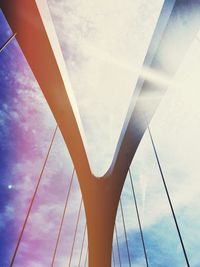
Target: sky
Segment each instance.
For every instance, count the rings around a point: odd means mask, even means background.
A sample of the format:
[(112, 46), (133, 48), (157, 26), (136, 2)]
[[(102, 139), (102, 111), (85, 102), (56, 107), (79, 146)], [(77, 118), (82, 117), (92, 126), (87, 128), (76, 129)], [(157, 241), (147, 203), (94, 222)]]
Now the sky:
[[(111, 161), (137, 78), (137, 71), (141, 66), (160, 12), (163, 1), (123, 1), (123, 5), (118, 1), (63, 1), (47, 0), (63, 54), (72, 88), (79, 109), (87, 144), (87, 152), (93, 171), (99, 175), (105, 173)], [(8, 267), (18, 237), (54, 131), (56, 124), (38, 85), (16, 41), (14, 39), (0, 54), (0, 153), (0, 267)], [(199, 84), (200, 32), (194, 40), (154, 116), (150, 126), (170, 193), (188, 255), (192, 267), (199, 267), (200, 257), (198, 253), (200, 249), (199, 240), (200, 215), (199, 198), (200, 192), (199, 175), (200, 171), (199, 162), (200, 145), (199, 141), (200, 127), (200, 101)], [(155, 267), (182, 267), (186, 266), (171, 213), (149, 137), (146, 132), (132, 163), (131, 169), (138, 202), (150, 266)], [(42, 180), (16, 259), (15, 266), (45, 267), (49, 266), (54, 247), (67, 189), (73, 169), (72, 163), (61, 135), (58, 130), (43, 176)], [(140, 267), (145, 266), (144, 258), (129, 177), (127, 177), (122, 196), (132, 266)], [(80, 203), (80, 191), (75, 177), (56, 259), (56, 266), (64, 267), (68, 262), (75, 226), (74, 222)], [(119, 209), (116, 222), (120, 244), (120, 254), (124, 265), (129, 267), (121, 214)], [(73, 266), (77, 266), (85, 220), (83, 208), (74, 251)], [(0, 13), (0, 44), (4, 43), (12, 34), (2, 13)], [(116, 262), (119, 266), (115, 235), (114, 238), (114, 253)], [(87, 244), (86, 240), (82, 262), (83, 267)]]
[(113, 0), (105, 1), (94, 0), (82, 1), (77, 0), (73, 1), (59, 1), (49, 0), (48, 2), (52, 17), (67, 67), (67, 71), (70, 78), (71, 85), (76, 99), (86, 139), (86, 149), (91, 167), (92, 171), (98, 176), (103, 175), (110, 166), (123, 124), (140, 70), (160, 12), (163, 2), (162, 0), (141, 1), (141, 0), (134, 1), (126, 0), (122, 3)]

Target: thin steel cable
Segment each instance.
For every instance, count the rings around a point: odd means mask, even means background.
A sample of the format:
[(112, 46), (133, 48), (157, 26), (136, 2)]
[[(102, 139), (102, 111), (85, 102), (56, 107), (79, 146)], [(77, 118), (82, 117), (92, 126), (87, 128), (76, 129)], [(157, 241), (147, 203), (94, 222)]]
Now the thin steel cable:
[(13, 33), (15, 34), (12, 34), (6, 42), (1, 46), (0, 47), (0, 54), (7, 46), (15, 37), (17, 33)]
[(30, 215), (33, 204), (39, 187), (43, 174), (44, 170), (46, 166), (47, 162), (52, 146), (55, 139), (56, 134), (58, 127), (57, 125), (56, 127), (51, 140), (50, 145), (47, 152), (42, 168), (35, 190), (30, 203), (27, 214), (26, 215), (24, 223), (17, 241), (16, 247), (13, 255), (12, 258), (11, 262), (9, 266), (12, 267), (14, 263), (19, 247), (20, 243), (22, 239), (27, 222)]
[(124, 233), (125, 235), (126, 245), (128, 257), (129, 265), (131, 267), (131, 261), (129, 248), (127, 234), (124, 215), (122, 204), (121, 197), (120, 199), (120, 206), (121, 212), (123, 223)]
[(87, 225), (85, 224), (84, 232), (82, 242), (80, 255), (79, 260), (78, 267), (80, 267), (81, 263), (81, 262), (83, 251), (85, 239), (86, 229), (87, 229)]
[(119, 263), (120, 267), (122, 266), (121, 263), (121, 259), (119, 245), (118, 236), (116, 224), (115, 225), (115, 232), (117, 244), (118, 253)]
[(158, 155), (153, 138), (151, 132), (149, 125), (148, 127), (147, 127), (151, 142), (155, 156), (159, 169), (163, 183), (168, 200), (171, 210), (176, 227), (183, 252), (187, 266), (190, 267), (190, 265), (186, 251), (184, 244), (179, 227), (175, 213), (170, 196), (165, 179), (160, 162)]
[(136, 196), (134, 188), (132, 176), (129, 168), (129, 174), (131, 185), (134, 201), (136, 209), (137, 216), (140, 232), (143, 248), (144, 254), (145, 256), (146, 266), (149, 267), (147, 254), (146, 249), (143, 233), (142, 228), (139, 212), (139, 209), (138, 208)]
[(87, 265), (88, 255), (88, 249), (87, 249), (85, 258), (84, 267), (88, 266)]
[(115, 259), (114, 250), (112, 246), (112, 251), (113, 263), (114, 267), (115, 267)]
[(82, 205), (82, 198), (81, 196), (81, 200), (78, 213), (78, 217), (77, 218), (75, 231), (73, 241), (71, 252), (70, 254), (69, 267), (71, 266), (71, 264), (73, 253), (75, 243), (78, 227), (78, 226), (80, 218), (81, 211)]
[(54, 265), (55, 260), (58, 247), (63, 226), (63, 224), (67, 208), (69, 197), (70, 194), (73, 181), (74, 177), (75, 169), (74, 167), (73, 170), (70, 181), (69, 186), (67, 192), (64, 208), (60, 224), (59, 229), (59, 230), (56, 242), (54, 251), (52, 260), (51, 267), (55, 266)]

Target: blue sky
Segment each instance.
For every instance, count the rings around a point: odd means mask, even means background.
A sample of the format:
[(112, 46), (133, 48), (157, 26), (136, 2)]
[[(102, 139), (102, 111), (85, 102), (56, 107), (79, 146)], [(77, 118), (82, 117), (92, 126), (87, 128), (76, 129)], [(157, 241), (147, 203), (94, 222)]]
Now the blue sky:
[[(56, 6), (54, 0), (48, 1), (66, 63), (70, 81), (76, 98), (81, 117), (91, 164), (97, 173), (104, 173), (111, 160), (137, 76), (130, 71), (131, 65), (137, 70), (141, 65), (160, 11), (163, 1), (125, 1), (122, 9), (119, 3), (113, 6), (113, 1), (86, 1), (61, 1)], [(55, 126), (55, 122), (38, 86), (15, 40), (0, 54), (1, 67), (0, 74), (0, 137), (0, 169), (1, 173), (0, 194), (0, 266), (7, 267), (18, 236)], [(200, 172), (199, 165), (200, 144), (198, 140), (200, 132), (200, 114), (199, 73), (200, 43), (198, 34), (191, 46), (155, 115), (150, 125), (177, 216), (181, 231), (192, 267), (200, 267), (199, 244), (200, 211), (199, 200), (200, 191), (199, 176)], [(131, 167), (136, 191), (150, 266), (155, 267), (185, 267), (185, 262), (153, 152), (148, 134), (145, 134)], [(44, 267), (49, 265), (49, 259), (52, 254), (59, 218), (61, 217), (65, 192), (72, 170), (72, 164), (60, 133), (58, 133), (45, 171), (44, 176), (16, 261), (16, 266)], [(133, 266), (140, 267), (145, 266), (144, 258), (129, 179), (127, 179), (122, 196), (129, 245)], [(56, 261), (57, 266), (63, 266), (68, 262), (74, 228), (72, 222), (76, 216), (80, 200), (80, 193), (76, 179), (73, 190)], [(117, 221), (120, 243), (120, 251), (124, 266), (129, 266), (120, 212), (118, 212)], [(1, 45), (12, 33), (0, 13), (0, 41)], [(85, 219), (83, 209), (74, 254), (74, 265), (79, 255), (79, 243), (82, 237)], [(109, 131), (105, 132), (105, 123), (109, 124)], [(117, 256), (116, 242), (114, 238), (114, 251)], [(114, 105), (109, 105), (111, 97)], [(119, 70), (123, 77), (118, 78)], [(119, 15), (117, 27), (115, 23)], [(113, 94), (113, 88), (117, 88)]]

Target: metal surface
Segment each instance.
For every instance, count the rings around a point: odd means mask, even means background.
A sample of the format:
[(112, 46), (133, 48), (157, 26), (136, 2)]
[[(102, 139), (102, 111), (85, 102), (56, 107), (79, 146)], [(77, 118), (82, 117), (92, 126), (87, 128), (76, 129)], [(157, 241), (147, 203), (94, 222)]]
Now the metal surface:
[[(98, 180), (91, 172), (75, 114), (55, 55), (56, 51), (53, 48), (53, 41), (48, 38), (47, 32), (42, 20), (36, 2), (32, 0), (1, 0), (0, 5), (7, 20), (13, 32), (17, 32), (17, 40), (37, 80), (61, 131), (76, 170), (83, 198), (86, 214), (88, 234), (89, 254), (89, 267), (111, 267), (113, 231), (118, 204), (125, 179), (130, 165), (145, 131), (166, 89), (166, 85), (160, 84), (139, 78), (117, 147), (111, 167), (105, 175)], [(196, 0), (187, 0), (170, 1), (165, 2), (143, 65), (170, 77), (173, 76), (199, 28), (200, 20), (200, 2)], [(173, 39), (173, 43), (168, 41)]]

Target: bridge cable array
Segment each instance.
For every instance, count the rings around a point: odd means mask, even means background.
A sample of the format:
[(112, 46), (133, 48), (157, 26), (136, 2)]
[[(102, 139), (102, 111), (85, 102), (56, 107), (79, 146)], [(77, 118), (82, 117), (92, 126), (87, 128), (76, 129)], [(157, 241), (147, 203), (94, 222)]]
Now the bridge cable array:
[(113, 246), (112, 248), (112, 259), (114, 267), (115, 267), (115, 256)]
[(73, 167), (73, 169), (69, 185), (67, 192), (66, 200), (65, 203), (63, 212), (60, 224), (57, 238), (55, 247), (52, 260), (51, 267), (55, 266), (54, 265), (55, 260), (58, 247), (58, 246), (60, 239), (61, 234), (64, 220), (66, 212), (69, 199), (69, 197), (73, 181), (74, 177), (75, 170)]
[(117, 228), (116, 224), (115, 223), (114, 230), (115, 228), (115, 233), (117, 245), (118, 255), (119, 263), (120, 267), (122, 266), (121, 261), (120, 250), (119, 246), (119, 242)]
[(12, 34), (6, 42), (1, 46), (0, 47), (0, 53), (7, 47), (10, 42), (11, 44), (11, 42), (15, 37), (17, 34), (18, 33), (13, 33), (15, 34)]
[(126, 244), (128, 259), (129, 263), (129, 267), (131, 267), (131, 261), (129, 248), (128, 241), (127, 233), (126, 228), (124, 214), (122, 204), (121, 197), (120, 200), (120, 208), (122, 217), (124, 232)]
[(84, 232), (82, 242), (80, 254), (78, 266), (79, 267), (81, 266), (81, 263), (83, 251), (85, 241), (85, 237), (87, 228), (87, 226), (85, 222)]
[(88, 256), (88, 249), (87, 249), (85, 257), (84, 266), (85, 267), (87, 266)]
[(45, 169), (50, 152), (55, 138), (58, 127), (57, 125), (54, 131), (51, 140), (50, 145), (47, 152), (42, 168), (36, 187), (34, 191), (34, 193), (31, 199), (31, 201), (25, 218), (24, 223), (21, 230), (20, 234), (17, 241), (16, 247), (14, 251), (10, 265), (10, 267), (12, 267), (14, 263), (19, 247), (21, 241), (23, 236), (24, 232), (26, 226), (32, 209), (33, 204), (37, 194), (39, 186), (40, 185), (43, 174), (43, 173)]
[[(19, 235), (13, 255), (9, 266), (13, 267), (14, 262), (24, 233), (25, 228), (27, 224), (32, 208), (34, 202), (40, 185), (41, 181), (49, 156), (58, 128), (57, 124), (53, 134), (50, 143), (38, 180), (32, 197), (29, 206), (22, 228)], [(179, 238), (181, 244), (187, 267), (191, 267), (190, 266), (187, 254), (181, 234), (175, 213), (170, 196), (165, 179), (160, 162), (151, 131), (149, 126), (147, 127), (153, 149), (158, 166), (161, 176), (167, 197), (173, 217), (176, 227)], [(70, 181), (69, 187), (68, 187), (66, 199), (57, 237), (55, 247), (51, 264), (51, 267), (55, 266), (54, 265), (55, 259), (60, 238), (67, 207), (72, 184), (74, 176), (75, 171), (73, 168), (73, 172)], [(147, 267), (149, 267), (148, 260), (142, 228), (136, 197), (131, 173), (129, 168), (129, 173), (133, 195), (137, 216), (143, 248)], [(126, 228), (124, 215), (123, 210), (122, 202), (120, 198), (120, 206), (126, 243), (129, 265), (131, 267), (131, 261), (129, 248)], [(79, 209), (73, 241), (70, 257), (69, 263), (69, 267), (71, 266), (71, 264), (77, 232), (79, 223), (82, 204), (82, 197)], [(86, 231), (87, 228), (85, 224), (79, 260), (78, 267), (80, 267), (85, 239)], [(120, 267), (121, 267), (121, 258), (120, 253), (118, 236), (116, 224), (114, 229), (116, 238), (118, 254), (119, 262)], [(15, 38), (16, 34), (15, 32), (0, 48), (1, 53), (14, 38)], [(88, 248), (86, 252), (84, 266), (86, 266), (88, 258)], [(114, 249), (113, 252), (113, 262), (115, 267), (115, 260)]]
[(81, 210), (83, 201), (81, 196), (80, 207), (79, 205), (78, 215), (76, 223), (76, 226), (73, 240), (72, 247), (70, 255), (69, 265), (68, 266), (70, 267), (71, 265), (72, 258), (74, 249), (75, 242), (77, 234), (78, 227), (80, 218)]
[(151, 142), (155, 156), (158, 166), (162, 180), (165, 190), (170, 207), (173, 217), (176, 227), (179, 238), (182, 248), (185, 259), (187, 266), (188, 267), (190, 267), (190, 265), (187, 254), (184, 244), (179, 227), (175, 213), (172, 202), (170, 196), (165, 179), (160, 162), (157, 151), (155, 145), (152, 135), (149, 125), (147, 127)]
[(137, 203), (136, 195), (135, 193), (133, 181), (132, 176), (129, 168), (129, 174), (131, 185), (134, 201), (135, 206), (136, 210), (137, 218), (139, 226), (141, 239), (142, 241), (143, 248), (146, 264), (147, 267), (149, 267), (147, 254), (146, 249), (144, 238), (141, 222), (140, 215), (139, 216), (139, 211)]

